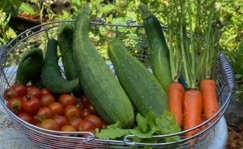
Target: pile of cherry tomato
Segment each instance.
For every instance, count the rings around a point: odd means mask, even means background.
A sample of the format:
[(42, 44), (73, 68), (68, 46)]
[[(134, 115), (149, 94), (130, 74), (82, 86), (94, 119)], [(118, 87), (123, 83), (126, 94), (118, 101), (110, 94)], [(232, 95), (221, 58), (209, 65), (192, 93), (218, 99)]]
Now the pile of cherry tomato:
[(95, 129), (103, 129), (106, 127), (106, 123), (102, 120), (96, 112), (94, 108), (85, 95), (78, 98), (70, 94), (66, 94), (54, 95), (51, 91), (45, 88), (40, 89), (32, 85), (28, 85), (26, 86), (22, 84), (13, 84), (3, 92), (3, 97), (6, 101), (7, 107), (20, 118), (25, 121), (29, 123), (46, 129), (60, 131), (87, 131), (95, 134)]

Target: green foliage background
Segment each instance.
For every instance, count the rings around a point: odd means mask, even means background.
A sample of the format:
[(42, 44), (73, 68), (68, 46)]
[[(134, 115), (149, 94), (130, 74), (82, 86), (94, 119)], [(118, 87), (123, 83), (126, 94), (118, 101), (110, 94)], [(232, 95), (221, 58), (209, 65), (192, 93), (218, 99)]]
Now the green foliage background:
[[(243, 76), (243, 66), (241, 63), (243, 48), (243, 5), (242, 0), (216, 0), (216, 8), (218, 11), (218, 18), (221, 30), (221, 34), (220, 45), (221, 49), (226, 53), (234, 69), (236, 76), (236, 78), (239, 83), (238, 89), (243, 90), (242, 84)], [(138, 11), (137, 6), (141, 1), (148, 6), (148, 7), (161, 22), (162, 25), (167, 25), (167, 17), (170, 12), (169, 10), (169, 6), (172, 5), (171, 0), (87, 0), (89, 1), (93, 16), (93, 19), (98, 18), (102, 20), (107, 23), (120, 24), (127, 24), (129, 21), (135, 24), (142, 24), (142, 20)], [(40, 23), (42, 23), (41, 19), (46, 17), (47, 21), (60, 20), (71, 20), (76, 18), (77, 12), (82, 5), (88, 1), (86, 0), (70, 0), (70, 6), (73, 12), (66, 11), (65, 9), (59, 14), (54, 13), (51, 8), (52, 4), (55, 0), (48, 0), (44, 3), (40, 4), (38, 0), (1, 0), (0, 9), (0, 46), (7, 43), (16, 36), (15, 31), (8, 26), (8, 21), (9, 23), (11, 17), (16, 17), (16, 15), (26, 11), (30, 14), (36, 13), (39, 14), (40, 19)], [(34, 11), (30, 5), (37, 5)], [(207, 0), (200, 0), (203, 1), (209, 1)]]

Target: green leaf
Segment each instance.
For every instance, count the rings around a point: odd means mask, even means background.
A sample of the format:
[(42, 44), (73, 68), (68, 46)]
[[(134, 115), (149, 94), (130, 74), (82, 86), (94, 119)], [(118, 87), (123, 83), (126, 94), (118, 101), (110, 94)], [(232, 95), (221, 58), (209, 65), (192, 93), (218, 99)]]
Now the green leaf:
[(146, 119), (142, 116), (141, 115), (139, 112), (136, 117), (136, 121), (138, 125), (136, 128), (137, 129), (141, 131), (141, 132), (145, 132), (147, 129), (147, 124)]
[(233, 41), (238, 35), (239, 34), (235, 34), (230, 36), (229, 36), (227, 40), (224, 41), (224, 44), (227, 44)]
[(6, 30), (6, 35), (8, 39), (12, 39), (16, 37), (17, 36), (13, 29), (9, 27), (7, 31)]
[(154, 133), (155, 132), (151, 130), (146, 133), (143, 132), (138, 129), (131, 129), (130, 132), (135, 136), (139, 138), (152, 138), (152, 136)]
[(117, 139), (122, 137), (128, 135), (130, 131), (128, 130), (130, 129), (126, 129), (112, 128), (106, 128), (108, 129), (104, 129), (97, 133), (96, 134), (97, 137), (101, 139)]
[(110, 4), (106, 4), (108, 5), (104, 5), (104, 7), (102, 7), (100, 11), (103, 13), (107, 13), (114, 9), (115, 9), (114, 5)]
[(155, 114), (153, 112), (149, 112), (146, 117), (146, 121), (151, 130), (152, 130), (153, 127), (155, 127), (155, 123), (156, 119)]
[(18, 7), (16, 8), (22, 11), (27, 12), (31, 14), (34, 14), (35, 12), (33, 8), (27, 3), (23, 2), (19, 0), (10, 0), (10, 1), (12, 5)]
[(116, 128), (120, 129), (123, 127), (121, 127), (121, 123), (119, 122), (118, 122), (114, 124), (112, 124), (107, 126), (107, 129), (118, 129)]

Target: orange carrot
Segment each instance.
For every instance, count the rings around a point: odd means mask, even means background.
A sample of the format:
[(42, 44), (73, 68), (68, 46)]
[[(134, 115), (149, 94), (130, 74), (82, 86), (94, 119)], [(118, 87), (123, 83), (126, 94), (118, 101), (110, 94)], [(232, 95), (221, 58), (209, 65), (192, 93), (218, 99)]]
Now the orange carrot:
[[(203, 109), (205, 116), (206, 119), (208, 119), (212, 117), (217, 111), (218, 113), (219, 108), (218, 101), (217, 102), (217, 97), (216, 82), (214, 80), (210, 79), (205, 79), (201, 81), (200, 86), (203, 98)], [(213, 121), (217, 120), (215, 119), (211, 120)]]
[[(184, 95), (183, 107), (184, 113), (184, 119), (183, 117), (184, 123), (184, 130), (187, 130), (197, 126), (201, 123), (201, 117), (203, 108), (202, 99), (202, 95), (200, 91), (196, 89), (189, 89), (191, 90), (187, 90)], [(192, 136), (198, 133), (199, 129), (195, 129), (195, 130), (190, 131), (185, 134), (188, 137)]]
[[(197, 126), (201, 123), (202, 120), (201, 119), (203, 107), (202, 100), (202, 95), (200, 91), (196, 89), (190, 89), (186, 91), (185, 90), (183, 105), (184, 114), (183, 121), (184, 130), (187, 130), (193, 128)], [(186, 138), (187, 137), (190, 137), (196, 134), (200, 131), (200, 127), (196, 129), (192, 130), (185, 133)], [(190, 139), (189, 142), (190, 147), (188, 148), (192, 149), (194, 148), (195, 140), (196, 139)]]
[(173, 113), (175, 116), (176, 122), (179, 127), (183, 126), (182, 125), (183, 119), (183, 108), (182, 110), (183, 105), (184, 89), (181, 83), (177, 82), (172, 82), (174, 83), (171, 83), (168, 89), (169, 105), (169, 111)]

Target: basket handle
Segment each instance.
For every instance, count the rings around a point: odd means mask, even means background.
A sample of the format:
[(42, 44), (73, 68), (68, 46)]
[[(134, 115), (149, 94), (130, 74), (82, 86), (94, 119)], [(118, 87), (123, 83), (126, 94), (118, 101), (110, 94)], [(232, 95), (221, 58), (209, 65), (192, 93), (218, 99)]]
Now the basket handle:
[(219, 53), (219, 57), (220, 67), (222, 68), (223, 72), (222, 71), (223, 75), (224, 77), (225, 75), (226, 83), (228, 84), (230, 92), (234, 92), (235, 86), (235, 81), (234, 72), (232, 67), (225, 55), (221, 50)]
[(5, 60), (6, 60), (7, 50), (7, 46), (6, 45), (2, 45), (0, 48), (0, 74), (3, 72)]

